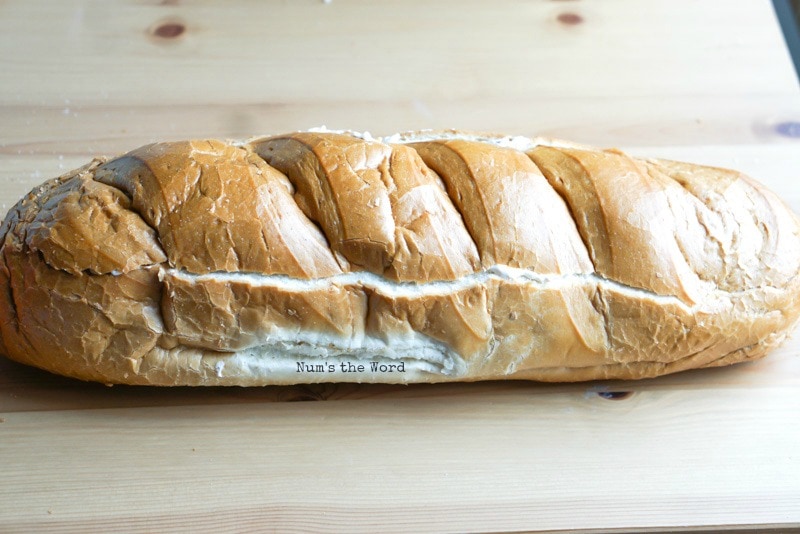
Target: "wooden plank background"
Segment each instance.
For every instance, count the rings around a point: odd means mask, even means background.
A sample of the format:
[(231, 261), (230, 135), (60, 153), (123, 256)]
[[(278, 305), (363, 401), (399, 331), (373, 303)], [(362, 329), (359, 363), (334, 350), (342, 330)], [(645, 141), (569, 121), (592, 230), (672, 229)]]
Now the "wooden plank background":
[[(248, 531), (432, 532), (582, 530), (618, 532), (722, 528), (800, 528), (800, 342), (796, 337), (764, 361), (730, 368), (690, 372), (654, 380), (563, 385), (499, 383), (400, 387), (329, 385), (250, 389), (110, 388), (55, 377), (2, 360), (0, 368), (0, 526), (1, 532), (233, 532)], [(762, 180), (800, 213), (800, 92), (770, 4), (767, 0), (740, 2), (676, 0), (388, 2), (323, 1), (224, 2), (178, 0), (44, 1), (0, 0), (0, 214), (36, 184), (101, 154), (115, 155), (150, 141), (202, 137), (239, 138), (324, 125), (387, 134), (406, 129), (449, 128), (559, 137), (602, 146), (620, 146), (634, 153), (736, 167)]]

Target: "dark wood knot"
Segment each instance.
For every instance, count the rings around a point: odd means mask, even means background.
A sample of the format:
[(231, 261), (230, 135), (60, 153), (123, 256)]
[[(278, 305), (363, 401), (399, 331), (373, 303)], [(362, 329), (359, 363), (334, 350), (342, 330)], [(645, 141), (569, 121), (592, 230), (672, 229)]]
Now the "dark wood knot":
[(164, 39), (174, 39), (185, 33), (186, 29), (185, 25), (179, 22), (163, 22), (153, 28), (152, 33), (155, 36)]
[(630, 391), (601, 391), (597, 393), (601, 398), (608, 400), (623, 400), (629, 398), (634, 393)]
[(576, 13), (569, 12), (565, 12), (558, 15), (557, 20), (561, 23), (565, 25), (572, 26), (580, 24), (584, 21), (583, 17)]

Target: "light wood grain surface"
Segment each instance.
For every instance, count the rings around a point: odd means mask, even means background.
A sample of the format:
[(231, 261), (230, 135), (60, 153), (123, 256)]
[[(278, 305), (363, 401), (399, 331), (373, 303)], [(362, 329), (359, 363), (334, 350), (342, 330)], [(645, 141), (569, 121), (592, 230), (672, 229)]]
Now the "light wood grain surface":
[[(736, 367), (689, 372), (654, 380), (563, 385), (504, 383), (396, 387), (390, 386), (328, 385), (248, 389), (173, 389), (109, 387), (66, 380), (0, 359), (0, 532), (215, 532), (274, 531), (278, 532), (659, 531), (748, 528), (789, 530), (800, 525), (800, 335), (765, 360)], [(770, 3), (660, 0), (445, 2), (223, 2), (173, 0), (29, 2), (0, 0), (0, 213), (40, 181), (82, 164), (96, 154), (114, 155), (150, 141), (202, 137), (239, 138), (324, 125), (386, 134), (407, 129), (447, 127), (560, 137), (602, 146), (620, 146), (634, 153), (736, 167), (766, 183), (800, 213), (800, 91)]]

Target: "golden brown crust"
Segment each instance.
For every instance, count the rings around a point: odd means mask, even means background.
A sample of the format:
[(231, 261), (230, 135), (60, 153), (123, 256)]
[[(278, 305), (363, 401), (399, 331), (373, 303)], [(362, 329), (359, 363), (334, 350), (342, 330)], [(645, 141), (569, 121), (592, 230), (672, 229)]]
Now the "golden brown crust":
[(216, 141), (192, 141), (148, 145), (99, 166), (95, 172), (95, 180), (122, 190), (132, 201), (132, 206), (158, 233), (171, 266), (196, 273), (219, 271), (243, 271), (311, 278), (328, 276), (341, 272), (323, 237), (312, 223), (306, 219), (292, 199), (292, 189), (286, 178), (249, 150)]
[(681, 260), (674, 230), (675, 223), (666, 195), (667, 183), (659, 176), (650, 177), (643, 173), (639, 162), (619, 152), (552, 148), (543, 146), (533, 149), (529, 154), (545, 175), (552, 186), (568, 203), (591, 256), (596, 272), (603, 276), (629, 286), (651, 291), (661, 295), (674, 295), (689, 303), (694, 301), (701, 289), (696, 287), (692, 271)]
[(484, 268), (500, 264), (546, 274), (563, 273), (592, 272), (592, 266), (574, 223), (564, 202), (548, 184), (538, 167), (523, 152), (476, 141), (454, 139), (410, 144), (420, 155), (426, 164), (441, 176), (455, 205), (464, 216), (464, 220), (478, 247)]
[(254, 385), (328, 381), (419, 382), (496, 379), (577, 380), (648, 377), (692, 368), (723, 365), (760, 357), (783, 340), (800, 316), (800, 229), (797, 219), (774, 194), (737, 172), (682, 163), (634, 159), (622, 153), (540, 141), (449, 133), (396, 136), (386, 143), (347, 134), (304, 132), (234, 144), (204, 140), (149, 145), (109, 161), (99, 160), (37, 188), (11, 210), (0, 228), (0, 351), (16, 360), (76, 378), (116, 383), (175, 385)]
[(364, 291), (352, 285), (326, 285), (314, 290), (298, 292), (278, 287), (254, 287), (244, 281), (224, 281), (209, 279), (194, 281), (169, 272), (163, 278), (164, 295), (162, 301), (162, 310), (167, 329), (177, 343), (184, 346), (204, 349), (230, 351), (256, 346), (267, 337), (280, 337), (286, 341), (302, 337), (303, 330), (320, 335), (350, 338), (363, 335), (363, 318), (367, 312), (367, 297)]
[(435, 280), (451, 280), (479, 269), (477, 252), (459, 214), (447, 198), (436, 177), (422, 162), (416, 152), (404, 146), (394, 147), (341, 134), (298, 133), (287, 136), (255, 141), (253, 145), (256, 152), (291, 180), (297, 191), (297, 202), (310, 219), (320, 225), (335, 253), (345, 258), (353, 271), (365, 270), (396, 280), (430, 281)]
[(130, 210), (130, 202), (122, 192), (93, 180), (90, 171), (76, 176), (52, 189), (47, 200), (27, 227), (26, 243), (32, 252), (40, 252), (48, 265), (75, 275), (87, 270), (94, 274), (124, 273), (150, 265), (163, 263), (166, 259), (154, 231), (134, 212)]

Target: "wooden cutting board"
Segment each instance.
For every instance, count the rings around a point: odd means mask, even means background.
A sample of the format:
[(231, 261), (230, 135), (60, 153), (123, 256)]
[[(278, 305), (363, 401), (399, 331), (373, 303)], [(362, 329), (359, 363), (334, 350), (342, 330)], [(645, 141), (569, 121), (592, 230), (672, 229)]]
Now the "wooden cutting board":
[[(497, 383), (400, 387), (348, 385), (245, 389), (172, 389), (109, 387), (66, 380), (0, 359), (0, 532), (223, 532), (256, 531), (427, 532), (586, 530), (620, 532), (716, 528), (800, 529), (800, 332), (766, 360), (728, 368), (689, 372), (653, 380), (573, 384)], [(800, 91), (769, 2), (651, 0), (454, 2), (225, 2), (174, 0), (28, 2), (0, 0), (0, 213), (40, 181), (82, 164), (95, 154), (116, 154), (150, 141), (202, 137), (239, 138), (324, 125), (386, 134), (405, 129), (454, 127), (516, 134), (549, 135), (602, 146), (620, 146), (634, 153), (736, 167), (767, 183), (800, 214)]]

